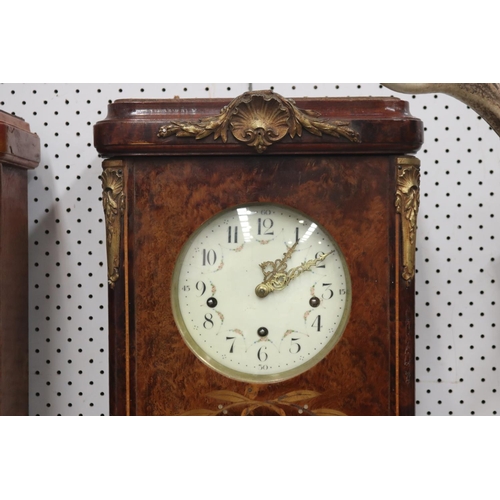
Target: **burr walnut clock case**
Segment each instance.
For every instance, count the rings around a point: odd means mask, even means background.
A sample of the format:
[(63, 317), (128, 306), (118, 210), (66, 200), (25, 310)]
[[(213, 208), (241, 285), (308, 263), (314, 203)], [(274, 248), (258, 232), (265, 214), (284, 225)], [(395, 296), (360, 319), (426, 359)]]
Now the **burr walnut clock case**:
[(410, 415), (414, 413), (414, 293), (416, 220), (419, 201), (419, 161), (412, 155), (422, 146), (422, 122), (409, 114), (408, 103), (394, 98), (357, 98), (287, 99), (270, 91), (248, 92), (231, 101), (219, 99), (119, 100), (109, 105), (107, 118), (94, 126), (95, 146), (103, 157), (103, 202), (106, 219), (110, 310), (110, 385), (111, 413), (115, 415)]

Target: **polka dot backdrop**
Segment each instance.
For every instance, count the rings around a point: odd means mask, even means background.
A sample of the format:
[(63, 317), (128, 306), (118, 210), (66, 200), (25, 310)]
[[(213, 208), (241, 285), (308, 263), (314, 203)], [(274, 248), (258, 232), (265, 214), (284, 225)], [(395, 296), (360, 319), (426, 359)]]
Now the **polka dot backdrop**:
[(93, 145), (93, 125), (106, 116), (108, 103), (120, 98), (234, 97), (250, 89), (272, 88), (285, 97), (361, 96), (394, 95), (410, 102), (410, 112), (424, 121), (425, 131), (424, 145), (417, 155), (421, 160), (421, 204), (418, 223), (416, 292), (416, 415), (493, 415), (500, 411), (499, 379), (500, 355), (500, 295), (497, 281), (500, 262), (500, 236), (496, 224), (499, 189), (499, 163), (500, 139), (476, 113), (455, 99), (441, 94), (415, 96), (398, 94), (377, 84), (365, 84), (181, 83), (177, 84), (0, 84), (0, 109), (24, 118), (41, 140), (41, 163), (36, 170), (29, 172), (30, 340), (30, 415), (108, 415), (107, 293), (104, 221), (101, 198), (101, 161)]

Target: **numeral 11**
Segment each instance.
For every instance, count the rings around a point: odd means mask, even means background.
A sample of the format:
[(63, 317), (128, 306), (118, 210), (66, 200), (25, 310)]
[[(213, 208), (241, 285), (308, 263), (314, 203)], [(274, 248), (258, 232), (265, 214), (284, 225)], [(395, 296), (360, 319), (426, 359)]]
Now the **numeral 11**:
[[(238, 243), (238, 226), (229, 226), (228, 229), (228, 243)], [(233, 240), (234, 238), (234, 242)]]

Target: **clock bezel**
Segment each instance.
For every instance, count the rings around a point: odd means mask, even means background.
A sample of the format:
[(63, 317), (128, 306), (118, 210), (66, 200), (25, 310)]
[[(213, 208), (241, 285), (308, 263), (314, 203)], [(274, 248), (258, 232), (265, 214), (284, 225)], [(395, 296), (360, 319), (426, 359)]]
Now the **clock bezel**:
[[(265, 201), (244, 203), (228, 207), (214, 214), (206, 220), (191, 234), (183, 245), (174, 265), (171, 288), (171, 307), (176, 327), (187, 346), (203, 364), (218, 373), (236, 381), (255, 384), (262, 384), (277, 383), (289, 380), (310, 370), (328, 356), (343, 336), (350, 317), (352, 301), (352, 287), (350, 273), (345, 257), (338, 243), (327, 229), (313, 217), (289, 205)], [(232, 369), (216, 360), (202, 348), (189, 332), (182, 315), (179, 304), (179, 277), (183, 262), (195, 238), (216, 218), (223, 217), (225, 213), (233, 212), (240, 208), (259, 206), (273, 207), (290, 210), (314, 223), (330, 238), (342, 265), (346, 283), (345, 307), (338, 327), (325, 346), (316, 354), (299, 366), (272, 374), (252, 374)]]

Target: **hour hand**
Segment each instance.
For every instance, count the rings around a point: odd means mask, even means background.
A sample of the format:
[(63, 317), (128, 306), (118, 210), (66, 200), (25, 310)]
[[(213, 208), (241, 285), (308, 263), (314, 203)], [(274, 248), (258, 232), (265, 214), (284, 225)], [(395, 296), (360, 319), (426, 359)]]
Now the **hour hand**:
[(278, 273), (282, 273), (286, 271), (288, 261), (298, 245), (298, 241), (286, 250), (288, 251), (284, 253), (282, 259), (278, 259), (273, 262), (271, 261), (267, 261), (260, 264), (260, 266), (264, 276), (264, 280)]
[(326, 254), (322, 254), (319, 258), (309, 260), (298, 266), (286, 272), (286, 265), (278, 272), (269, 272), (267, 276), (264, 274), (265, 278), (263, 282), (256, 287), (255, 292), (258, 297), (263, 298), (272, 292), (281, 290), (287, 287), (290, 282), (304, 272), (310, 270), (325, 259), (329, 255), (334, 251), (332, 251)]
[(264, 281), (256, 287), (255, 291), (256, 295), (262, 298), (266, 296), (271, 292), (276, 290), (280, 290), (286, 287), (288, 283), (286, 270), (288, 261), (295, 250), (299, 242), (297, 241), (295, 244), (288, 248), (284, 254), (282, 259), (278, 259), (273, 262), (271, 261), (267, 261), (260, 264), (261, 269), (264, 277)]

